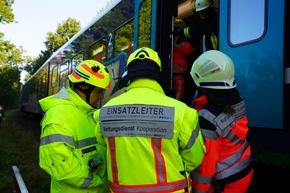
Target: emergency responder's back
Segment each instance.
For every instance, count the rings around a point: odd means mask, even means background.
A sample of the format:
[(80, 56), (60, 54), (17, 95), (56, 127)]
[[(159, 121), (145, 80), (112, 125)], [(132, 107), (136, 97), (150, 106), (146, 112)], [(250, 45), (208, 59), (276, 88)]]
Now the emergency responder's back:
[(162, 88), (159, 83), (162, 81), (161, 70), (162, 72), (161, 63), (157, 52), (149, 48), (140, 48), (131, 54), (128, 60), (126, 70), (121, 81), (120, 88), (126, 86), (128, 91), (112, 99), (101, 108), (99, 112), (94, 115), (95, 119), (99, 120), (100, 131), (108, 148), (107, 156), (108, 166), (108, 178), (112, 192), (157, 192), (162, 190), (164, 192), (187, 192), (191, 190), (188, 173), (199, 165), (202, 159), (205, 150), (198, 123), (197, 112), (179, 101), (165, 95)]

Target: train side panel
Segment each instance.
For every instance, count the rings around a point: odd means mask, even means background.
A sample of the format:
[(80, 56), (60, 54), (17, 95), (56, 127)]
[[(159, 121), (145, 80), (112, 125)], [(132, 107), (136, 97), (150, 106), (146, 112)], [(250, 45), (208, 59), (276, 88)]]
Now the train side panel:
[(229, 1), (220, 1), (220, 44), (220, 50), (228, 54), (233, 60), (235, 64), (235, 74), (237, 82), (237, 86), (246, 102), (249, 121), (249, 126), (254, 127), (283, 129), (284, 103), (284, 55), (284, 12), (285, 4), (284, 0), (279, 1), (271, 0), (259, 0), (255, 1), (247, 0), (231, 0)]

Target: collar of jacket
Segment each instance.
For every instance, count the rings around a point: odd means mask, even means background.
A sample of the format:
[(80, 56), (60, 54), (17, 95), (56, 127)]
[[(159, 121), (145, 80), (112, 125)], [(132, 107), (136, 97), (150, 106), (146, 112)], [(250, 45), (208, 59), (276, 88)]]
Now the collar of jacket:
[(93, 113), (96, 109), (92, 107), (89, 104), (88, 105), (84, 99), (82, 99), (76, 92), (75, 93), (71, 87), (69, 87), (66, 89), (63, 90), (66, 91), (71, 96), (73, 104), (74, 102), (75, 104), (75, 105), (82, 109), (84, 109), (87, 113), (91, 112)]
[(128, 91), (133, 88), (148, 88), (156, 91), (157, 92), (164, 94), (165, 94), (162, 88), (158, 82), (152, 79), (143, 78), (140, 78), (136, 79), (128, 85), (128, 86), (126, 90)]
[(82, 111), (89, 114), (95, 112), (96, 109), (93, 108), (88, 104), (75, 92), (69, 87), (67, 88), (63, 87), (57, 94), (52, 95), (40, 100), (39, 103), (43, 111), (44, 112), (45, 112), (52, 107), (58, 105), (71, 105), (75, 106), (81, 110)]

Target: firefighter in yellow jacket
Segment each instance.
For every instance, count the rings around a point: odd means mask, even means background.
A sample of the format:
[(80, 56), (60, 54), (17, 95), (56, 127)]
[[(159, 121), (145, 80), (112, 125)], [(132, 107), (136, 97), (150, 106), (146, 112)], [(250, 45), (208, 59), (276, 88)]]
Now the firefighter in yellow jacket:
[(182, 102), (166, 96), (161, 86), (162, 77), (161, 68), (161, 61), (156, 51), (146, 47), (135, 50), (129, 57), (127, 63), (126, 71), (120, 81), (119, 88), (127, 87), (126, 92), (112, 99), (99, 110), (95, 113), (94, 117), (98, 122), (99, 133), (104, 139), (104, 143), (107, 147), (107, 164), (108, 178), (111, 192), (144, 192), (148, 193), (169, 192), (191, 192), (191, 186), (189, 172), (198, 167), (202, 160), (205, 150), (203, 141), (199, 127), (197, 112)]
[(98, 143), (95, 135), (96, 124), (93, 118), (93, 114), (96, 109), (97, 102), (103, 98), (103, 92), (110, 87), (110, 77), (106, 68), (99, 62), (92, 60), (85, 60), (77, 66), (69, 77), (71, 86), (67, 88), (63, 88), (55, 95), (47, 97), (39, 101), (41, 107), (45, 114), (41, 124), (42, 128), (40, 139), (39, 157), (40, 161), (40, 167), (46, 171), (51, 177), (51, 193), (104, 193), (108, 192), (108, 187), (106, 171), (105, 154), (105, 148)]

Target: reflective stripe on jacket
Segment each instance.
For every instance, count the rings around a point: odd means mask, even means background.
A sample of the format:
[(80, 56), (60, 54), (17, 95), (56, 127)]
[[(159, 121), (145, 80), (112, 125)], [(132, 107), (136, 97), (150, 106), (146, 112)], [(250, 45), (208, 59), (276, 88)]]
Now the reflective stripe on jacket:
[(242, 101), (233, 106), (236, 112), (232, 115), (223, 113), (219, 114), (214, 108), (210, 108), (209, 104), (199, 111), (200, 124), (206, 147), (208, 151), (207, 151), (199, 168), (191, 172), (193, 191), (195, 193), (207, 193), (210, 188), (211, 184), (224, 184), (241, 178), (248, 174), (245, 172), (250, 172), (252, 168), (252, 159), (250, 147), (246, 139), (246, 135), (248, 131), (247, 123), (246, 110), (244, 101)]
[(184, 28), (184, 34), (186, 38), (190, 38), (193, 39), (193, 42), (199, 42), (199, 53), (198, 55), (208, 50), (217, 50), (219, 49), (218, 40), (218, 35), (219, 37), (218, 30), (218, 16), (214, 9), (210, 9), (208, 16), (206, 19), (201, 19), (199, 18), (198, 20), (194, 21), (194, 23), (188, 27)]
[(105, 162), (101, 163), (98, 167), (96, 171), (92, 172), (89, 168), (88, 164), (89, 160), (97, 155), (101, 155), (105, 160), (105, 149), (97, 143), (95, 132), (95, 122), (93, 118), (94, 109), (83, 100), (70, 88), (62, 88), (58, 94), (47, 97), (39, 101), (41, 107), (45, 114), (41, 124), (42, 128), (42, 132), (40, 138), (40, 146), (39, 151), (40, 167), (46, 171), (51, 177), (51, 193), (59, 193), (70, 192), (77, 193), (108, 192), (108, 186), (106, 174), (106, 166)]
[[(145, 192), (149, 193), (164, 192), (188, 192), (191, 188), (188, 176), (190, 171), (197, 167), (201, 162), (205, 150), (203, 140), (199, 128), (197, 112), (183, 103), (165, 95), (161, 87), (156, 81), (147, 79), (137, 79), (129, 85), (127, 92), (112, 99), (104, 105), (101, 109), (95, 113), (94, 118), (102, 121), (99, 122), (100, 130), (106, 131), (110, 131), (108, 136), (104, 137), (108, 150), (107, 153), (108, 169), (108, 178), (112, 192)], [(154, 129), (165, 131), (170, 131), (170, 125), (171, 117), (160, 114), (157, 109), (173, 109), (174, 114), (172, 121), (172, 138), (164, 138), (161, 136), (151, 136)], [(128, 117), (128, 111), (122, 115), (124, 105), (130, 108), (135, 119), (133, 122), (142, 123), (144, 127), (139, 128), (138, 124), (134, 127), (125, 127), (133, 124), (125, 120), (122, 116)], [(149, 110), (154, 118), (158, 113), (158, 117), (164, 118), (164, 122), (155, 124), (161, 127), (154, 127), (155, 122), (137, 119), (145, 115), (150, 119)], [(102, 115), (108, 115), (114, 113), (105, 110), (111, 108), (120, 107), (119, 111), (115, 111), (115, 121), (108, 119), (106, 123)], [(110, 127), (100, 127), (105, 123), (109, 124), (112, 123)], [(162, 127), (163, 124), (168, 124), (168, 127)], [(154, 128), (146, 127), (150, 124)], [(135, 110), (131, 107), (141, 108)]]
[(187, 56), (191, 56), (194, 54), (194, 50), (189, 42), (183, 41), (181, 40), (180, 42), (181, 37), (178, 36), (174, 38), (173, 64), (173, 74), (185, 74), (189, 71), (188, 70)]

